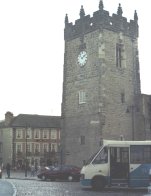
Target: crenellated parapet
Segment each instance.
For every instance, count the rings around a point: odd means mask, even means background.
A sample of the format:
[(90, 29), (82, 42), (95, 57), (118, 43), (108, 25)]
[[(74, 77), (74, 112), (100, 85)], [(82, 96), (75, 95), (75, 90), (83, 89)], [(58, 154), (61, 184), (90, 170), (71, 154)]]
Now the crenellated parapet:
[(103, 1), (101, 0), (99, 4), (99, 10), (95, 12), (94, 12), (92, 17), (89, 16), (91, 15), (85, 15), (85, 12), (83, 6), (81, 6), (80, 13), (80, 18), (74, 22), (76, 23), (74, 24), (69, 22), (68, 17), (66, 14), (65, 21), (65, 26), (64, 35), (64, 39), (68, 41), (78, 37), (82, 36), (82, 35), (101, 28), (102, 29), (106, 29), (117, 32), (123, 32), (123, 34), (129, 36), (133, 38), (137, 38), (138, 36), (138, 17), (136, 11), (136, 9), (134, 13), (134, 19), (128, 22), (126, 18), (122, 16), (123, 13), (122, 8), (120, 3), (119, 5), (116, 14), (112, 14), (112, 16), (110, 16), (108, 11), (104, 10)]

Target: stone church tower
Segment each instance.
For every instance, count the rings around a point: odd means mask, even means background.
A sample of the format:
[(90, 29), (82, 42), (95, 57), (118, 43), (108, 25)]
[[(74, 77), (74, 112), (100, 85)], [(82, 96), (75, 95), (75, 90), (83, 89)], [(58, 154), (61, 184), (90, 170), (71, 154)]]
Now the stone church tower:
[(140, 110), (140, 97), (141, 93), (140, 86), (139, 61), (137, 40), (138, 38), (138, 18), (135, 10), (134, 19), (129, 21), (122, 15), (123, 13), (121, 5), (118, 6), (117, 13), (110, 16), (108, 11), (104, 10), (103, 0), (99, 1), (99, 10), (93, 13), (93, 17), (86, 15), (83, 6), (81, 6), (80, 14), (80, 18), (74, 22), (76, 24), (69, 23), (68, 16), (67, 14), (65, 18), (65, 27), (64, 36), (65, 42), (64, 65), (63, 97), (62, 104), (62, 114), (63, 122), (62, 139), (63, 143), (62, 144), (65, 157), (65, 162), (69, 164), (82, 165), (84, 161), (88, 159), (100, 146), (102, 139), (115, 139), (136, 140), (144, 138), (142, 131), (142, 116)]

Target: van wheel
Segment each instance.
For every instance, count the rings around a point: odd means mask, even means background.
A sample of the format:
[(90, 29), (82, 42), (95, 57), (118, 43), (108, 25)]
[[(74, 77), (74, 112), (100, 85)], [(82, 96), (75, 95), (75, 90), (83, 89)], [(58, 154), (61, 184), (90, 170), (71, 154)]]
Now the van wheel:
[(95, 190), (100, 190), (104, 189), (104, 188), (106, 184), (104, 177), (95, 177), (92, 181), (92, 188)]

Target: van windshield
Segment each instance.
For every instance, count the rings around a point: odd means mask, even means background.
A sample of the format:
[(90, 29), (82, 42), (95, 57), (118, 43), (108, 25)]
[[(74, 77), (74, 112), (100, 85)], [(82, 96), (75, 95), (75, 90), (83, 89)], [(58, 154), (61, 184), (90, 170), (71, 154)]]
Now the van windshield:
[(94, 158), (98, 152), (98, 151), (92, 155), (86, 162), (85, 165), (87, 165), (91, 163), (91, 162)]
[(108, 161), (108, 151), (107, 147), (104, 147), (97, 155), (93, 161), (92, 163), (94, 164), (98, 164), (107, 163)]
[(100, 149), (95, 153), (86, 161), (84, 165), (87, 165), (91, 163), (94, 158), (99, 152), (99, 151), (103, 149), (103, 147), (105, 146), (101, 145)]

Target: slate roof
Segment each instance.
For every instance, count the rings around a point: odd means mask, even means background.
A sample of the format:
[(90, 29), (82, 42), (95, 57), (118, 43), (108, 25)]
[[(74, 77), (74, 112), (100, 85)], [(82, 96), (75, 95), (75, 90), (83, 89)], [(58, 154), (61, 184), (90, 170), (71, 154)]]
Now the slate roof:
[(10, 126), (13, 127), (25, 127), (42, 128), (61, 128), (61, 117), (59, 116), (49, 116), (37, 115), (21, 114), (17, 115), (19, 116), (14, 117), (12, 121)]

